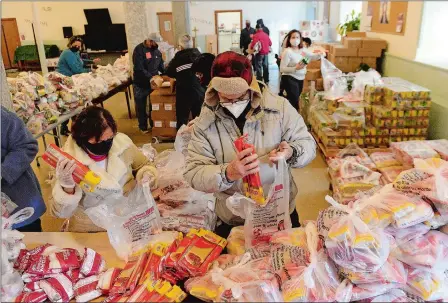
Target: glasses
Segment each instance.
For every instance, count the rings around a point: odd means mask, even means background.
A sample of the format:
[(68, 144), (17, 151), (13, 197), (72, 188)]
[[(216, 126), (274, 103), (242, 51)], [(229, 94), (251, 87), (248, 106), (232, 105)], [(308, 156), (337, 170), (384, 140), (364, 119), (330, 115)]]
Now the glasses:
[(248, 101), (246, 100), (248, 99), (243, 99), (245, 100), (228, 101), (224, 102), (219, 102), (223, 105), (238, 104), (236, 105), (240, 104), (243, 104)]

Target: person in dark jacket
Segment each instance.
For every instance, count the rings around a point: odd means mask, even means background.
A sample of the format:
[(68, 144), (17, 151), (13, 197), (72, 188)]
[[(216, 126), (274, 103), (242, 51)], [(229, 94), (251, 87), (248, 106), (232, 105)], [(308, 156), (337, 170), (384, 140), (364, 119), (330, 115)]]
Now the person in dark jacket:
[(253, 36), (255, 33), (255, 29), (251, 27), (250, 20), (246, 20), (246, 27), (241, 31), (240, 40), (240, 47), (243, 51), (244, 55), (248, 55), (248, 51), (247, 53), (248, 48)]
[(34, 159), (38, 151), (38, 144), (21, 119), (14, 113), (10, 112), (2, 106), (1, 111), (1, 190), (18, 206), (15, 211), (28, 207), (34, 208), (34, 214), (29, 218), (23, 222), (14, 225), (13, 228), (26, 232), (38, 232), (42, 231), (41, 222), (40, 217), (46, 212), (46, 206), (43, 199), (39, 183), (30, 165)]
[[(150, 84), (150, 79), (154, 76), (164, 72), (164, 66), (161, 52), (158, 49), (157, 42), (161, 42), (162, 40), (161, 36), (157, 33), (151, 33), (147, 39), (135, 47), (133, 54), (134, 76), (133, 82), (134, 88), (134, 96), (139, 128), (142, 133), (145, 134), (149, 133), (148, 126), (148, 112), (147, 110), (149, 97), (152, 91)], [(152, 127), (152, 120), (150, 123)]]
[(204, 91), (206, 90), (211, 80), (211, 70), (213, 63), (215, 59), (215, 55), (214, 55), (210, 53), (203, 53), (193, 62), (192, 69), (196, 76), (199, 80), (201, 85), (204, 89)]
[(261, 25), (261, 27), (265, 33), (269, 36), (270, 35), (270, 31), (269, 30), (264, 24), (263, 19), (258, 19), (257, 21), (257, 25)]
[(193, 62), (201, 55), (198, 49), (193, 47), (192, 37), (186, 34), (179, 38), (178, 44), (181, 50), (177, 52), (169, 64), (166, 72), (169, 77), (176, 79), (176, 108), (177, 130), (183, 125), (188, 123), (190, 112), (191, 112), (193, 119), (198, 116), (199, 116), (204, 98), (205, 91), (192, 69)]

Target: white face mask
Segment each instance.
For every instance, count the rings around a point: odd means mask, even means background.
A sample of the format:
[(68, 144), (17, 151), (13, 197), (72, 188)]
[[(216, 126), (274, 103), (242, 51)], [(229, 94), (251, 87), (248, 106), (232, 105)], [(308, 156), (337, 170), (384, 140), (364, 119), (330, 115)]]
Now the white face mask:
[(235, 103), (231, 103), (225, 102), (227, 103), (221, 103), (222, 106), (231, 112), (234, 117), (237, 118), (242, 114), (250, 100), (248, 99), (246, 100), (242, 100)]
[(300, 40), (298, 39), (292, 39), (290, 42), (292, 46), (299, 46), (300, 42)]

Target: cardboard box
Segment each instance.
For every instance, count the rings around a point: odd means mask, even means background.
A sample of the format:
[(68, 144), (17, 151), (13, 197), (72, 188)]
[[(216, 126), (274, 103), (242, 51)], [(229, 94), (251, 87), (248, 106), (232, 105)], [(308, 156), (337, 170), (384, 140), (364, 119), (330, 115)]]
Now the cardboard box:
[(162, 128), (164, 128), (165, 124), (164, 120), (153, 120), (153, 129)]
[(347, 65), (349, 61), (349, 57), (332, 56), (331, 60), (330, 61), (336, 64), (343, 65)]
[(362, 58), (360, 57), (349, 57), (348, 59), (348, 63), (351, 67), (352, 70), (355, 71), (359, 68), (362, 62)]
[(174, 111), (166, 111), (163, 110), (159, 111), (151, 111), (151, 118), (153, 121), (160, 120), (165, 120), (176, 119), (176, 112)]
[(336, 45), (334, 46), (333, 46), (331, 54), (335, 56), (354, 57), (356, 57), (358, 54), (358, 49), (356, 48), (347, 48), (342, 45)]
[(313, 60), (315, 61), (310, 61), (308, 65), (307, 64), (307, 69), (320, 69), (321, 67), (321, 60)]
[(349, 57), (336, 57), (333, 55), (329, 55), (329, 61), (331, 62), (339, 69), (343, 72), (346, 73), (352, 71), (351, 67), (348, 62)]
[[(161, 87), (157, 87), (154, 83), (151, 83), (151, 88), (154, 90), (159, 90), (161, 95), (170, 95), (174, 93), (175, 93), (175, 82), (176, 80), (167, 76), (162, 76), (162, 77), (164, 81)], [(165, 86), (168, 85), (170, 86)]]
[(320, 78), (316, 80), (316, 90), (319, 91), (323, 91), (324, 89), (323, 82), (323, 78)]
[(381, 57), (382, 51), (382, 49), (376, 48), (362, 48), (358, 49), (358, 56), (361, 57)]
[(362, 46), (362, 38), (347, 37), (343, 37), (342, 40), (344, 47), (349, 48), (361, 48)]
[(361, 60), (362, 58), (362, 63), (364, 63), (370, 66), (371, 68), (376, 69), (377, 66), (376, 61), (377, 63), (377, 58), (375, 57), (362, 57)]
[(169, 119), (165, 121), (165, 127), (168, 128), (172, 128), (176, 129), (177, 125), (177, 122), (175, 118), (173, 119)]
[(164, 92), (159, 89), (155, 90), (151, 93), (150, 98), (151, 104), (158, 103), (175, 103), (176, 101), (176, 95), (172, 93), (169, 95), (164, 94)]
[(152, 136), (155, 137), (168, 137), (173, 138), (176, 136), (177, 132), (176, 128), (168, 128), (165, 127), (161, 128), (152, 128)]
[(322, 77), (321, 70), (319, 69), (313, 69), (307, 68), (307, 74), (306, 72), (305, 80), (317, 80), (317, 79)]
[(346, 35), (346, 37), (355, 37), (362, 38), (367, 37), (366, 32), (347, 32)]
[(364, 38), (362, 41), (362, 48), (368, 49), (369, 48), (382, 49), (386, 49), (387, 48), (387, 44), (386, 40), (381, 39), (377, 38)]

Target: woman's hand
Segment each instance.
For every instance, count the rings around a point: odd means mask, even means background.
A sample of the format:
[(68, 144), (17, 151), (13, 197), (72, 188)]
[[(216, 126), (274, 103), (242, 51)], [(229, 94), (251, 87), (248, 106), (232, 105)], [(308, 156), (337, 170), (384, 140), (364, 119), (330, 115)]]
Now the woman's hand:
[(269, 158), (271, 162), (273, 162), (277, 163), (278, 161), (279, 160), (283, 158), (286, 160), (290, 159), (293, 154), (293, 150), (291, 146), (285, 141), (282, 141), (277, 149), (274, 150), (269, 153)]
[(306, 66), (301, 60), (295, 67), (296, 70), (300, 70), (304, 68)]
[(97, 64), (102, 61), (101, 60), (100, 58), (95, 58), (94, 60), (93, 58), (93, 63), (96, 64)]
[(226, 172), (226, 178), (231, 182), (242, 179), (244, 177), (250, 174), (253, 174), (259, 172), (259, 163), (258, 156), (251, 147), (238, 153), (237, 154), (237, 159), (233, 160), (227, 167)]
[(56, 178), (58, 179), (59, 183), (64, 191), (72, 195), (75, 191), (74, 187), (75, 189), (76, 184), (73, 178), (73, 173), (76, 168), (76, 164), (75, 160), (71, 160), (66, 159), (58, 161), (56, 168)]

